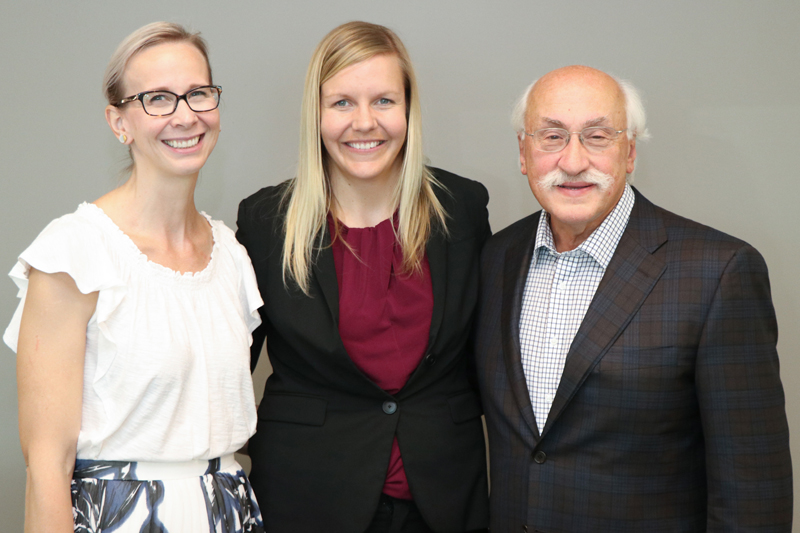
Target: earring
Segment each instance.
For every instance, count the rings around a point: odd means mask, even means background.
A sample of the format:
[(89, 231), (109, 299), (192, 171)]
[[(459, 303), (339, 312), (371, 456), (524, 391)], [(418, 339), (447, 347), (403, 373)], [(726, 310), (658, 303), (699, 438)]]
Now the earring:
[(120, 134), (118, 140), (119, 138), (119, 142), (125, 144), (127, 140), (127, 136), (123, 134)]

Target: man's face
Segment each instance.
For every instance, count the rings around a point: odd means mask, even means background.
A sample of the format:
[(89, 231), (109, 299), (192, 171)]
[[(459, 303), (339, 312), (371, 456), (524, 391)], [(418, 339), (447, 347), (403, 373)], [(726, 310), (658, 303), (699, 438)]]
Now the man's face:
[[(533, 139), (523, 133), (519, 139), (521, 171), (527, 175), (530, 187), (538, 202), (550, 215), (551, 226), (559, 252), (575, 248), (593, 232), (613, 209), (623, 193), (627, 174), (633, 171), (636, 153), (635, 140), (628, 140), (626, 133), (622, 133), (608, 148), (601, 152), (591, 152), (581, 144), (578, 134), (572, 135), (569, 144), (560, 152), (542, 152), (535, 149)], [(624, 97), (615, 81), (605, 73), (586, 67), (566, 67), (548, 74), (538, 81), (528, 101), (528, 107), (525, 119), (525, 131), (530, 133), (543, 128), (562, 128), (570, 132), (578, 132), (587, 127), (602, 126), (622, 130), (626, 128), (626, 118)], [(593, 177), (599, 173), (607, 175), (607, 179)], [(558, 170), (564, 173), (558, 177)]]

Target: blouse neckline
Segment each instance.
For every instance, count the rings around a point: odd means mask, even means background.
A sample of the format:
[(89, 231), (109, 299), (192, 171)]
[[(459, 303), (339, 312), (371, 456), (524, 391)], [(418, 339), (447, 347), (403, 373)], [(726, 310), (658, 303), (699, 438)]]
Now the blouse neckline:
[(203, 281), (209, 278), (213, 270), (217, 253), (219, 240), (216, 228), (210, 216), (203, 211), (200, 212), (210, 226), (212, 234), (212, 247), (211, 256), (204, 268), (198, 271), (186, 272), (179, 272), (149, 259), (138, 247), (130, 237), (120, 229), (112, 219), (104, 212), (102, 208), (93, 203), (83, 202), (79, 207), (79, 211), (84, 211), (88, 216), (96, 221), (121, 243), (124, 250), (134, 261), (143, 267), (147, 268), (163, 277), (184, 281)]

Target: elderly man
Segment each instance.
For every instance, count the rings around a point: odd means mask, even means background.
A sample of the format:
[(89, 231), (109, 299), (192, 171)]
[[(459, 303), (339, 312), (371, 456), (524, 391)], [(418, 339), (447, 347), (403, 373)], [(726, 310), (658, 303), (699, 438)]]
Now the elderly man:
[(655, 206), (626, 182), (635, 165), (637, 139), (645, 135), (643, 108), (634, 88), (595, 69), (575, 65), (550, 72), (530, 87), (517, 106), (521, 170), (543, 210), (517, 222), (492, 237), (484, 249), (476, 355), (488, 427), (491, 461), (491, 531), (591, 532), (790, 531), (792, 518), (792, 476), (787, 423), (776, 348), (777, 331), (766, 265), (758, 252), (746, 243)]

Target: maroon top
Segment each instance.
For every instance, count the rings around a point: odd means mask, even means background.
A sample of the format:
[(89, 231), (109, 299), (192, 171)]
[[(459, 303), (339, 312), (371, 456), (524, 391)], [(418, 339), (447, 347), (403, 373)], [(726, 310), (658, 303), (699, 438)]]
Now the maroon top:
[[(381, 388), (393, 396), (400, 390), (421, 361), (427, 348), (433, 308), (433, 297), (430, 273), (427, 257), (422, 261), (422, 275), (396, 275), (401, 269), (403, 256), (392, 227), (390, 218), (371, 228), (348, 228), (340, 223), (341, 236), (356, 254), (351, 253), (340, 239), (335, 239), (332, 246), (339, 289), (339, 331), (345, 348), (356, 366)], [(400, 454), (397, 438), (394, 437), (383, 493), (396, 498), (412, 499)], [(334, 235), (333, 219), (328, 216), (329, 232)]]

